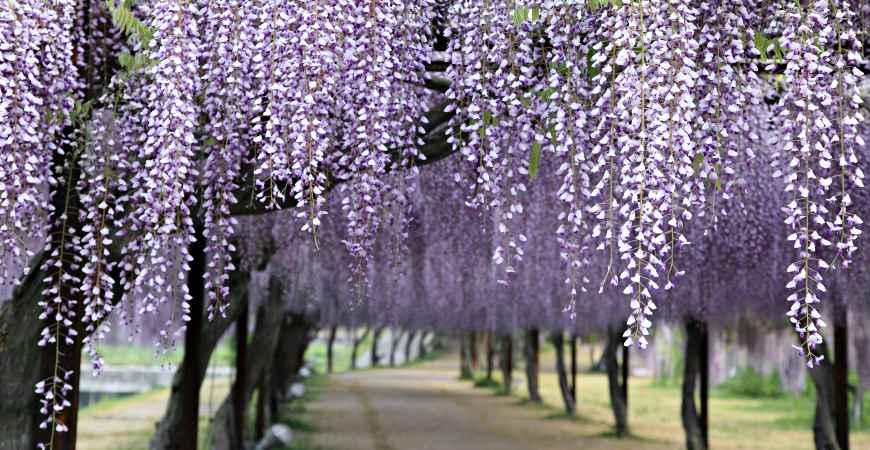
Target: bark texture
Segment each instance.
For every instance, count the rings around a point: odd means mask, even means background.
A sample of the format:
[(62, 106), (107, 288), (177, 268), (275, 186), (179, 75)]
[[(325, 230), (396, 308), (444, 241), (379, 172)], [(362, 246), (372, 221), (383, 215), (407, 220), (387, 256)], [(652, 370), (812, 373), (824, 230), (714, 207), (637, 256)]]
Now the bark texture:
[(1, 304), (0, 311), (0, 379), (0, 450), (17, 450), (36, 447), (36, 436), (25, 430), (36, 430), (39, 422), (38, 400), (34, 392), (34, 387), (41, 377), (41, 369), (47, 362), (48, 354), (36, 345), (43, 325), (38, 318), (40, 312), (37, 303), (41, 297), (43, 286), (42, 279), (44, 275), (38, 270), (43, 260), (41, 252), (32, 265), (34, 269), (12, 293), (12, 297)]

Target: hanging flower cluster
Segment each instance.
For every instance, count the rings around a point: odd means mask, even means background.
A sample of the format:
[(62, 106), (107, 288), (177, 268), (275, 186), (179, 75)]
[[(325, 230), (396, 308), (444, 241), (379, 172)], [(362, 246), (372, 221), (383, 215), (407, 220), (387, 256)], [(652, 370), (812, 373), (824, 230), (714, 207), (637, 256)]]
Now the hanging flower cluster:
[[(47, 324), (39, 344), (59, 348), (87, 334), (88, 350), (100, 364), (93, 345), (123, 292), (123, 320), (171, 306), (161, 345), (173, 345), (190, 316), (188, 282), (194, 242), (204, 247), (209, 318), (225, 310), (238, 226), (232, 216), (243, 200), (274, 209), (295, 206), (303, 228), (315, 234), (323, 217), (326, 191), (344, 182), (345, 246), (351, 251), (351, 274), (359, 280), (368, 273), (374, 239), (382, 221), (404, 222), (426, 124), (421, 118), (436, 98), (425, 88), (435, 40), (432, 28), (448, 21), (447, 116), (452, 116), (449, 143), (468, 167), (454, 174), (472, 193), (469, 204), (492, 209), (495, 227), (492, 254), (510, 281), (523, 259), (525, 242), (543, 194), (530, 188), (541, 167), (552, 168), (559, 182), (542, 184), (558, 201), (556, 235), (573, 298), (601, 268), (600, 292), (612, 284), (630, 298), (625, 345), (647, 346), (656, 290), (671, 288), (686, 266), (680, 253), (692, 237), (716, 232), (717, 219), (731, 213), (719, 205), (738, 191), (747, 162), (760, 157), (778, 167), (792, 197), (784, 211), (798, 259), (791, 267), (790, 318), (805, 340), (801, 348), (811, 363), (819, 362), (813, 348), (820, 342), (822, 270), (848, 264), (861, 231), (851, 192), (864, 186), (857, 153), (867, 146), (861, 136), (862, 37), (856, 33), (868, 18), (855, 0), (819, 0), (804, 4), (755, 0), (628, 0), (624, 1), (510, 0), (314, 0), (304, 7), (281, 0), (156, 0), (144, 2), (19, 0), (0, 4), (0, 255), (5, 283), (18, 277), (8, 268), (27, 265), (29, 239), (47, 235), (42, 262), (46, 287), (40, 306)], [(68, 373), (58, 364), (52, 377), (37, 386), (45, 404), (46, 426), (61, 430)]]
[[(809, 140), (811, 145), (786, 144), (784, 151), (806, 149), (785, 177), (799, 200), (789, 206), (789, 224), (811, 221), (794, 235), (806, 263), (817, 260), (816, 246), (831, 243), (845, 264), (854, 250), (860, 219), (851, 212), (849, 190), (862, 186), (855, 152), (862, 144), (857, 132), (860, 47), (849, 2), (814, 2), (811, 8), (741, 0), (688, 2), (664, 0), (597, 2), (580, 6), (571, 2), (456, 2), (451, 13), (451, 60), (449, 98), (455, 102), (454, 126), (461, 131), (450, 140), (469, 165), (475, 167), (471, 203), (497, 208), (501, 232), (510, 236), (507, 254), (524, 235), (506, 225), (524, 207), (513, 194), (526, 188), (518, 174), (534, 174), (542, 156), (556, 159), (563, 182), (555, 193), (562, 203), (558, 236), (569, 271), (572, 298), (577, 292), (579, 273), (590, 264), (591, 248), (605, 253), (600, 292), (606, 284), (621, 285), (632, 310), (626, 324), (625, 344), (646, 347), (655, 305), (653, 292), (671, 288), (683, 272), (679, 250), (689, 243), (688, 228), (693, 222), (714, 233), (718, 216), (729, 213), (718, 206), (733, 195), (742, 166), (755, 157), (782, 159), (763, 137), (772, 120), (779, 125), (772, 139)], [(801, 112), (792, 105), (800, 95), (816, 97), (817, 107), (830, 111), (822, 121), (820, 113)], [(804, 293), (794, 307), (811, 319), (819, 313), (803, 307), (818, 300)], [(523, 250), (508, 259), (502, 246), (495, 249), (496, 262), (506, 261), (509, 274)], [(813, 184), (801, 198), (798, 171)], [(778, 98), (779, 108), (767, 109), (760, 103), (765, 96)], [(752, 31), (760, 28), (783, 35), (778, 41)], [(769, 6), (781, 19), (767, 20), (760, 12)], [(810, 326), (797, 321), (797, 331), (804, 333)], [(787, 68), (780, 78), (776, 73), (781, 62)], [(840, 190), (828, 190), (835, 179)]]
[[(792, 243), (800, 258), (786, 269), (793, 275), (787, 286), (792, 292), (788, 299), (791, 304), (788, 316), (802, 339), (799, 350), (806, 355), (810, 368), (824, 357), (815, 352), (816, 346), (822, 342), (821, 328), (825, 326), (818, 308), (820, 301), (818, 294), (826, 291), (822, 273), (840, 258), (847, 262), (854, 250), (861, 220), (851, 212), (850, 188), (863, 186), (861, 170), (855, 167), (858, 162), (855, 149), (859, 139), (856, 128), (861, 116), (857, 109), (860, 102), (857, 91), (856, 57), (844, 54), (843, 45), (857, 42), (852, 35), (844, 35), (837, 30), (847, 29), (852, 13), (847, 2), (836, 6), (833, 12), (828, 2), (816, 1), (807, 6), (789, 5), (785, 12), (783, 33), (780, 42), (785, 52), (787, 65), (783, 77), (783, 90), (776, 108), (786, 140), (783, 145), (786, 189), (793, 197), (784, 209), (787, 224), (792, 231), (787, 240)], [(834, 259), (826, 254), (825, 248), (834, 248)]]

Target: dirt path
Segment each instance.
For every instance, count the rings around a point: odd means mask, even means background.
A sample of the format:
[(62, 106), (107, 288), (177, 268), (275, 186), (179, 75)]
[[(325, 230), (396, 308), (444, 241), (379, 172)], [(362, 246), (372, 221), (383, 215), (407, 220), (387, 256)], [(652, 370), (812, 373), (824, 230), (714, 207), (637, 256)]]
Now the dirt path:
[(550, 450), (603, 449), (664, 449), (674, 447), (669, 443), (635, 439), (617, 440), (602, 435), (609, 430), (609, 424), (593, 422), (581, 423), (559, 417), (552, 409), (520, 406), (516, 398), (494, 396), (491, 391), (473, 388), (470, 382), (457, 380), (457, 362), (451, 358), (408, 368), (388, 370), (372, 370), (341, 374), (331, 377), (316, 400), (309, 405), (310, 419), (318, 431), (313, 437), (315, 447), (332, 450), (521, 450), (544, 449)]

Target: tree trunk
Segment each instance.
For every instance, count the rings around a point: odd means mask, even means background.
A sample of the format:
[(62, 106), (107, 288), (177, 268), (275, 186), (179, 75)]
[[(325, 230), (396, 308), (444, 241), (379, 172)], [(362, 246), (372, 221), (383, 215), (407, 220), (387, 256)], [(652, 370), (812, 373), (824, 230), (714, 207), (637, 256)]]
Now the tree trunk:
[(542, 401), (539, 390), (539, 330), (534, 328), (527, 331), (526, 340), (525, 353), (527, 386), (529, 398), (532, 402), (541, 403)]
[(472, 373), (477, 370), (478, 366), (477, 336), (476, 332), (472, 331), (470, 334), (469, 339), (470, 366), (472, 371)]
[(43, 281), (44, 275), (40, 269), (44, 260), (44, 253), (39, 253), (32, 263), (30, 273), (13, 291), (10, 299), (0, 303), (0, 367), (0, 429), (0, 449), (5, 450), (35, 449), (40, 439), (36, 432), (41, 419), (38, 398), (34, 393), (34, 386), (43, 376), (43, 367), (54, 357), (36, 345), (44, 324), (38, 317), (41, 312), (37, 304), (41, 298), (44, 287)]
[(425, 357), (427, 353), (426, 340), (429, 333), (428, 331), (422, 331), (420, 334), (420, 338), (418, 342), (418, 358), (421, 359)]
[(835, 302), (834, 311), (834, 329), (833, 396), (834, 416), (836, 428), (837, 440), (841, 450), (849, 450), (850, 446), (849, 439), (849, 412), (848, 397), (849, 393), (848, 374), (848, 313), (846, 307)]
[(473, 379), (473, 373), (471, 367), (471, 362), (469, 344), (469, 340), (464, 333), (460, 335), (460, 379), (464, 380)]
[[(221, 338), (229, 327), (241, 314), (242, 307), (248, 303), (248, 289), (249, 273), (235, 272), (230, 279), (230, 297), (224, 318), (219, 316), (214, 320), (205, 324), (201, 332), (200, 345), (200, 352), (201, 356), (194, 374), (197, 393), (200, 388), (205, 377), (209, 361), (212, 353), (217, 346)], [(166, 407), (166, 411), (158, 424), (149, 446), (150, 450), (169, 450), (176, 449), (176, 437), (186, 429), (183, 420), (182, 407), (186, 391), (183, 383), (186, 368), (182, 365), (175, 373), (172, 382), (170, 396)]]
[(864, 390), (860, 381), (852, 387), (853, 396), (852, 413), (852, 423), (857, 426), (860, 426), (863, 422), (863, 409), (864, 404), (863, 400), (864, 394)]
[(620, 383), (620, 368), (617, 359), (617, 354), (623, 346), (621, 327), (610, 326), (608, 330), (608, 337), (602, 358), (604, 360), (608, 381), (610, 401), (615, 421), (615, 432), (618, 437), (623, 437), (629, 435), (627, 401), (627, 378), (623, 377), (623, 383)]
[(390, 367), (395, 367), (396, 363), (396, 356), (398, 347), (404, 332), (400, 329), (392, 328), (391, 333), (389, 357), (389, 363)]
[(495, 352), (493, 341), (493, 334), (489, 332), (486, 337), (486, 381), (492, 381), (493, 377), (492, 378), (494, 366)]
[(200, 389), (202, 380), (198, 376), (200, 365), (207, 366), (207, 360), (201, 361), (203, 324), (205, 320), (205, 300), (204, 277), (206, 270), (205, 238), (203, 225), (198, 220), (195, 224), (195, 241), (190, 244), (190, 253), (192, 257), (187, 282), (191, 298), (189, 302), (191, 320), (186, 324), (184, 346), (184, 356), (181, 367), (182, 372), (181, 387), (182, 398), (181, 409), (181, 429), (185, 431), (179, 435), (175, 436), (175, 443), (171, 450), (196, 450), (198, 445), (198, 436)]
[(350, 359), (350, 369), (353, 370), (357, 369), (357, 361), (358, 351), (359, 347), (363, 340), (368, 336), (370, 332), (370, 328), (366, 328), (361, 336), (357, 337), (355, 329), (351, 334), (352, 340), (352, 347)]
[[(279, 282), (274, 277), (269, 284), (269, 295), (267, 300), (258, 307), (254, 332), (250, 345), (255, 351), (250, 353), (246, 366), (246, 373), (239, 378), (245, 381), (244, 385), (239, 388), (241, 393), (241, 401), (246, 407), (257, 385), (257, 381), (262, 380), (261, 375), (271, 373), (283, 321), (284, 315), (275, 312), (281, 310), (284, 299)], [(235, 419), (232, 395), (230, 395), (222, 402), (213, 419), (210, 429), (211, 450), (242, 450), (233, 446), (237, 440), (233, 434)], [(270, 391), (271, 384), (262, 382), (260, 394)]]
[(576, 394), (577, 372), (577, 341), (578, 339), (576, 335), (571, 335), (571, 343), (570, 347), (571, 355), (571, 397), (576, 402), (577, 395)]
[(276, 349), (274, 353), (275, 357), (271, 367), (272, 391), (272, 410), (277, 414), (277, 403), (289, 400), (288, 393), (290, 387), (295, 380), (298, 373), (304, 364), (304, 355), (310, 340), (310, 336), (315, 326), (314, 322), (303, 314), (299, 313), (286, 313), (282, 322)]
[(257, 388), (258, 394), (256, 407), (255, 430), (255, 440), (259, 442), (265, 435), (268, 424), (272, 422), (270, 415), (271, 393), (272, 395), (270, 372), (266, 371), (261, 373)]
[(558, 378), (561, 395), (566, 414), (574, 417), (576, 408), (575, 402), (571, 392), (571, 386), (569, 386), (568, 377), (566, 369), (564, 351), (564, 338), (561, 330), (550, 333), (550, 340), (555, 350), (556, 362), (556, 370)]
[(626, 415), (628, 411), (628, 404), (629, 398), (628, 391), (630, 372), (630, 348), (623, 345), (622, 348), (622, 366), (621, 364), (622, 395), (625, 405)]
[(705, 323), (692, 319), (687, 319), (685, 323), (686, 333), (686, 339), (684, 371), (682, 389), (682, 399), (681, 412), (682, 422), (685, 433), (687, 450), (707, 450), (708, 446), (704, 409), (706, 405), (705, 382), (701, 382), (700, 396), (702, 401), (701, 412), (696, 408), (695, 391), (699, 381), (705, 378), (703, 374), (708, 370), (705, 366), (707, 362), (704, 347), (708, 344), (706, 337), (707, 331)]
[(376, 367), (380, 364), (379, 349), (379, 341), (385, 327), (378, 327), (374, 329), (373, 337), (371, 347), (370, 362), (371, 360), (371, 367)]
[(326, 357), (326, 373), (333, 373), (333, 351), (336, 334), (337, 330), (337, 326), (333, 325), (330, 329), (328, 338), (327, 342)]
[(241, 311), (237, 320), (235, 337), (236, 343), (236, 375), (231, 394), (234, 408), (233, 415), (236, 419), (233, 423), (234, 448), (242, 449), (244, 443), (245, 415), (246, 403), (244, 399), (244, 387), (247, 383), (246, 377), (247, 371), (247, 358), (248, 318), (248, 306), (246, 302)]
[(506, 395), (511, 395), (512, 391), (513, 355), (513, 343), (511, 334), (502, 337), (500, 349), (501, 351), (501, 367), (502, 375), (503, 393)]
[(833, 401), (833, 369), (831, 365), (826, 341), (816, 346), (816, 352), (825, 357), (823, 362), (815, 365), (813, 369), (807, 369), (816, 391), (816, 406), (813, 426), (814, 442), (817, 450), (842, 450), (839, 445), (837, 439)]
[(405, 344), (404, 353), (404, 361), (406, 364), (410, 362), (412, 358), (412, 353), (411, 355), (412, 348), (412, 344), (414, 340), (418, 333), (417, 331), (412, 331), (408, 333), (407, 340)]

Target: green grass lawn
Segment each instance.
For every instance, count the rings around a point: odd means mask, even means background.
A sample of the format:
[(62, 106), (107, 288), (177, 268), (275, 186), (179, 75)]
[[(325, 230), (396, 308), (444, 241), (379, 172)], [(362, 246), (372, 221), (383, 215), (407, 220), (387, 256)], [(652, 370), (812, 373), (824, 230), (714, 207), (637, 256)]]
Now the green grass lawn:
[[(733, 394), (729, 389), (713, 389), (710, 398), (710, 443), (716, 449), (753, 449), (762, 448), (772, 450), (813, 449), (812, 428), (815, 401), (813, 392), (794, 394), (787, 393), (773, 397), (751, 397)], [(650, 377), (631, 377), (629, 385), (629, 423), (633, 436), (641, 440), (672, 444), (674, 448), (684, 448), (680, 411), (681, 391), (679, 383), (659, 384)], [(567, 418), (563, 412), (557, 377), (550, 369), (555, 365), (553, 356), (542, 352), (541, 359), (540, 390), (547, 408), (552, 408), (554, 419), (569, 419), (590, 430), (612, 427), (613, 418), (609, 403), (607, 380), (605, 374), (583, 373), (578, 374), (577, 418)], [(865, 417), (864, 423), (851, 428), (851, 440), (854, 448), (870, 448), (870, 417)], [(514, 375), (513, 395), (521, 400), (527, 396), (521, 359)], [(502, 393), (500, 371), (494, 370), (495, 383), (482, 381), (482, 372), (476, 373), (476, 383), (482, 387), (490, 388), (496, 396)], [(865, 404), (870, 405), (870, 395), (866, 395)]]
[[(164, 354), (156, 354), (152, 348), (126, 344), (99, 344), (98, 350), (107, 366), (123, 366), (127, 365), (144, 366), (166, 366), (170, 365), (176, 367), (180, 364), (183, 358), (183, 348), (179, 347)], [(227, 339), (216, 347), (212, 355), (211, 364), (219, 366), (232, 366), (234, 362), (234, 353), (232, 339)], [(89, 364), (89, 362), (83, 360), (83, 364)]]

